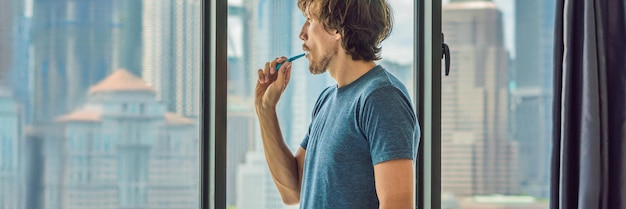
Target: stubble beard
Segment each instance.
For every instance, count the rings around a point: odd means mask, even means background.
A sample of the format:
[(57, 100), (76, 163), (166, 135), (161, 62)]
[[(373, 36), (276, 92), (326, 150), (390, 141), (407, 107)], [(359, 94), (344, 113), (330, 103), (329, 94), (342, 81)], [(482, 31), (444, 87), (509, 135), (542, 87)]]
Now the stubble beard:
[(328, 67), (328, 66), (332, 59), (337, 53), (338, 49), (338, 47), (329, 48), (319, 61), (312, 61), (309, 65), (309, 69), (312, 74), (320, 74), (325, 73)]

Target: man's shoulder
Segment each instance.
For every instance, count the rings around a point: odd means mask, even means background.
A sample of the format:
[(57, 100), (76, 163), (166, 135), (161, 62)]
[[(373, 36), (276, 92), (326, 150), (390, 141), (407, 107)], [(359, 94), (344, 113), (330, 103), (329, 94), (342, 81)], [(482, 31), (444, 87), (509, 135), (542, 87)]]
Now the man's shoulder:
[(363, 98), (367, 98), (371, 96), (376, 93), (377, 94), (385, 94), (392, 93), (398, 91), (403, 93), (401, 94), (408, 96), (407, 90), (403, 83), (398, 80), (393, 74), (389, 73), (386, 69), (381, 66), (377, 66), (374, 70), (376, 70), (373, 76), (370, 76), (369, 81), (364, 83), (362, 87), (362, 93)]

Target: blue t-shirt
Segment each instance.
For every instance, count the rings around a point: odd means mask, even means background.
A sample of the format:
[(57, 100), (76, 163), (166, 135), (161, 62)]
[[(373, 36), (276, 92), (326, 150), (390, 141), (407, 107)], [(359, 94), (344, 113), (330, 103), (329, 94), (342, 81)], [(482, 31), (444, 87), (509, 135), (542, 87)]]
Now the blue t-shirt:
[(314, 107), (312, 119), (309, 129), (301, 145), (306, 151), (300, 202), (300, 209), (379, 209), (379, 202), (376, 191), (373, 166), (382, 162), (395, 159), (415, 159), (417, 152), (418, 143), (420, 132), (410, 98), (404, 85), (396, 78), (380, 66), (377, 66), (347, 86), (339, 88), (335, 85), (326, 88), (319, 97)]

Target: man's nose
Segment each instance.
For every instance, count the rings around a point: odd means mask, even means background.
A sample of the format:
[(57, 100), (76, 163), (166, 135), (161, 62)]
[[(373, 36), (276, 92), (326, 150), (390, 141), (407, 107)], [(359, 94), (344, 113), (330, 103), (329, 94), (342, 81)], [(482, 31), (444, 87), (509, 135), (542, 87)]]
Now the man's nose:
[(308, 38), (308, 36), (306, 32), (306, 22), (303, 26), (299, 35), (299, 38), (304, 41), (306, 41)]

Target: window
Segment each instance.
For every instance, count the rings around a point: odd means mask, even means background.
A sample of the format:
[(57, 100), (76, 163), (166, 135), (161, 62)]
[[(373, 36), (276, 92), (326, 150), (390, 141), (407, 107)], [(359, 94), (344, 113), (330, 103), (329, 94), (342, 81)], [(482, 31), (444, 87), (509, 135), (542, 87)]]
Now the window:
[[(3, 124), (0, 128), (0, 166), (0, 208), (12, 209), (135, 208), (183, 208), (192, 209), (200, 207), (199, 125), (201, 54), (202, 0), (136, 0), (132, 1), (72, 0), (43, 1), (39, 0), (0, 0), (0, 84), (0, 120)], [(173, 145), (188, 146), (170, 150), (165, 156), (157, 147), (161, 133), (168, 133)]]
[(505, 0), (479, 1), (442, 0), (442, 31), (445, 35), (445, 41), (450, 47), (452, 60), (450, 76), (441, 76), (441, 174), (442, 208), (459, 209), (503, 207), (514, 204), (518, 208), (548, 208), (551, 122), (552, 38), (555, 1), (544, 0), (522, 1)]

